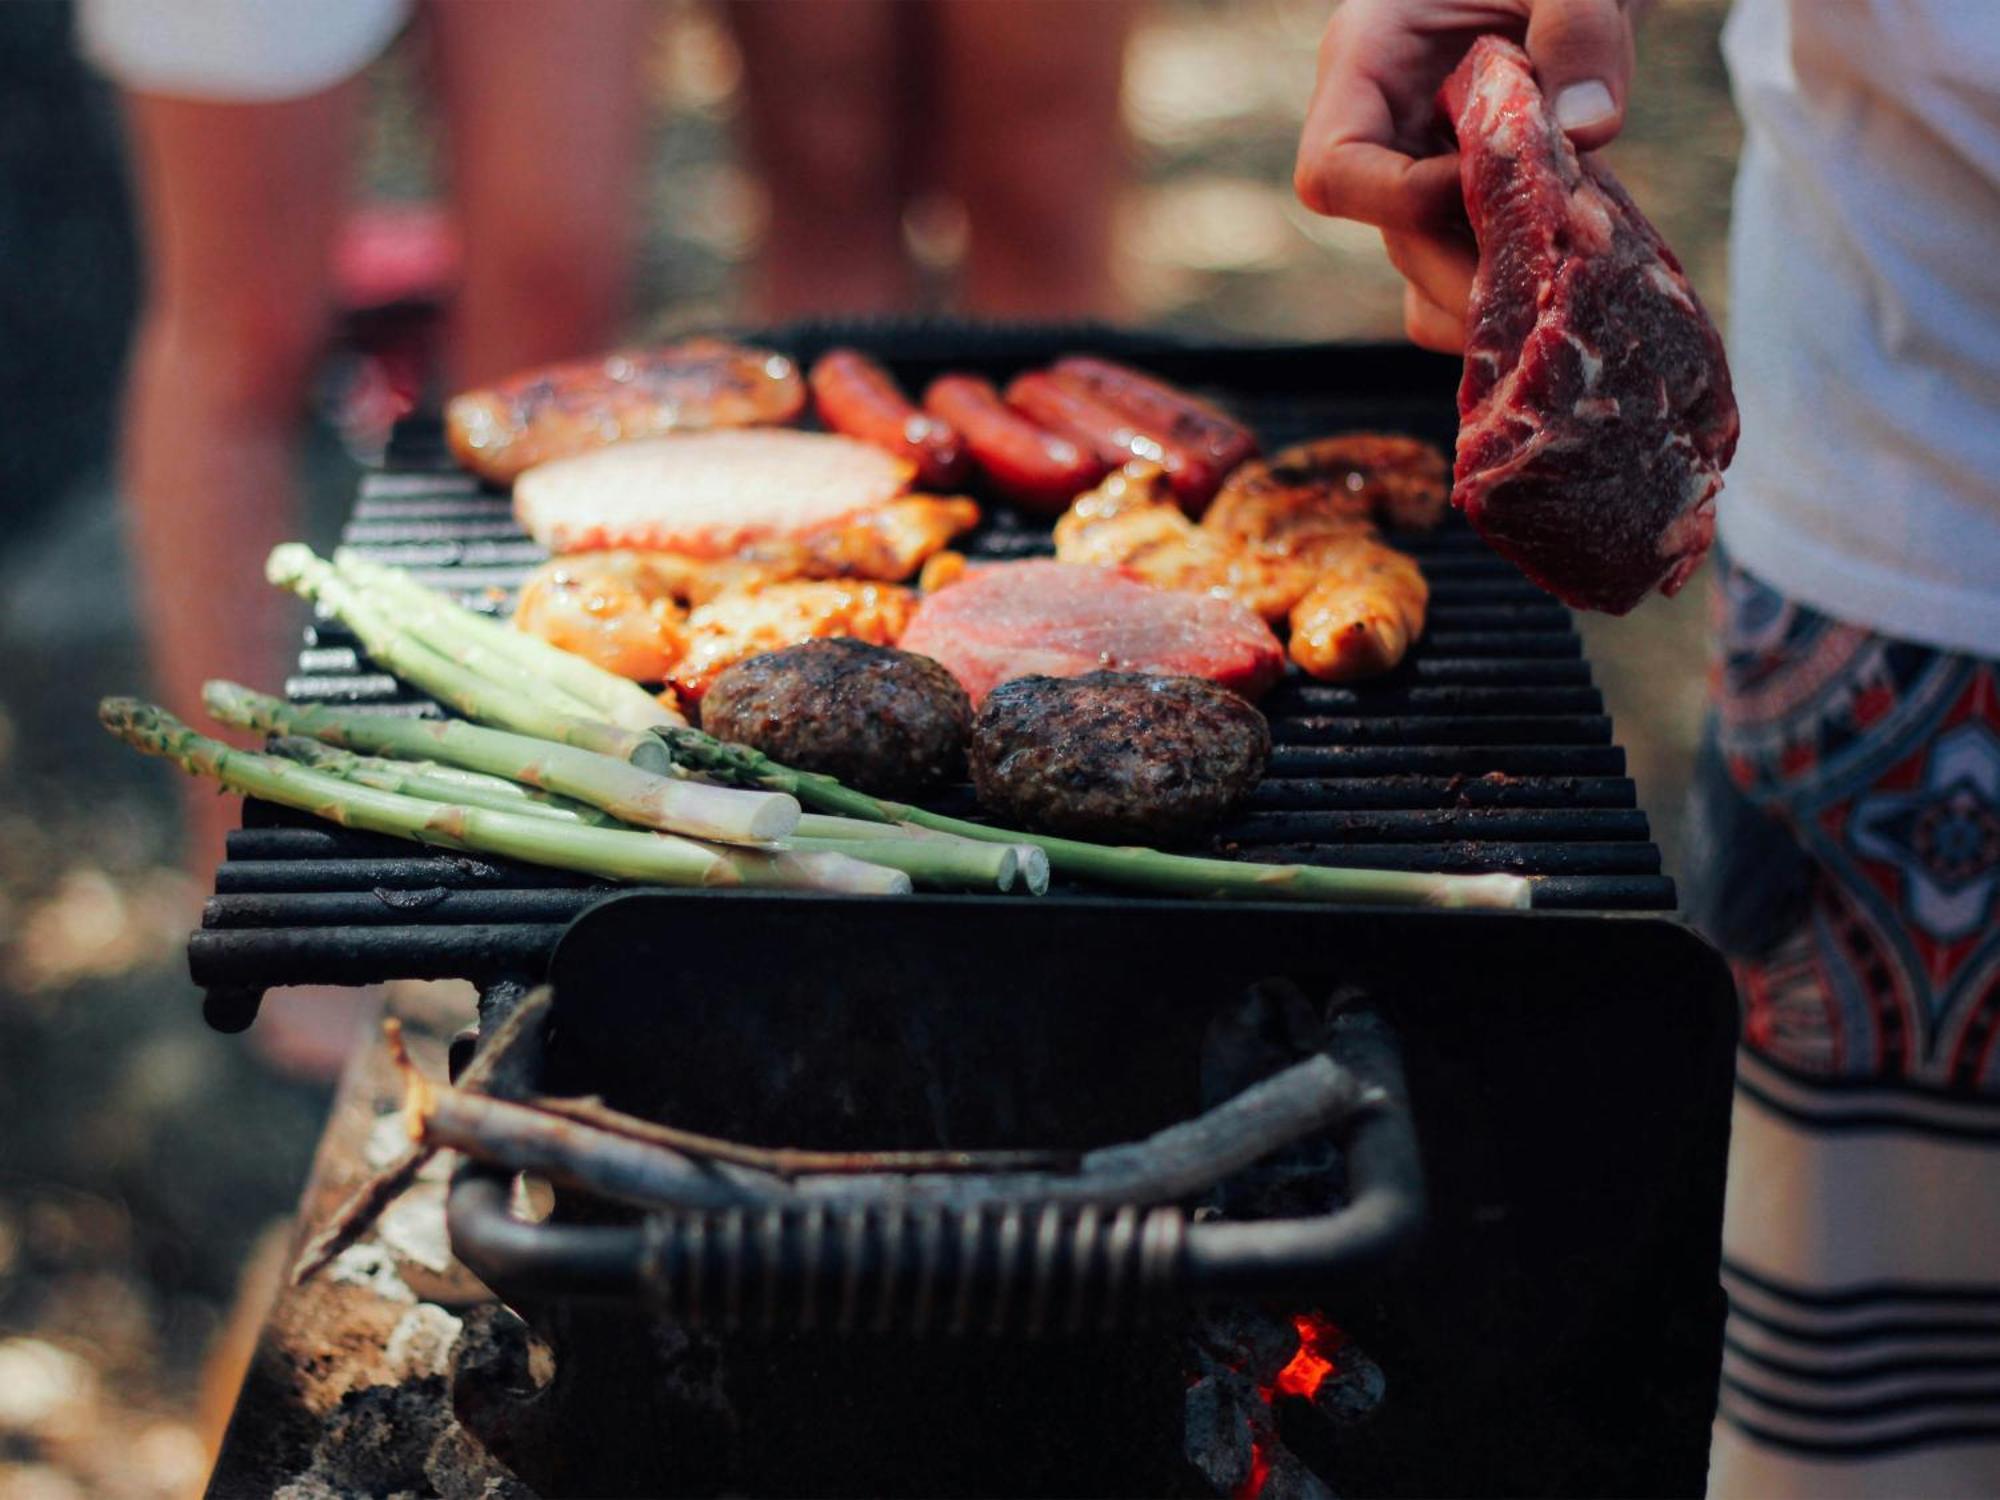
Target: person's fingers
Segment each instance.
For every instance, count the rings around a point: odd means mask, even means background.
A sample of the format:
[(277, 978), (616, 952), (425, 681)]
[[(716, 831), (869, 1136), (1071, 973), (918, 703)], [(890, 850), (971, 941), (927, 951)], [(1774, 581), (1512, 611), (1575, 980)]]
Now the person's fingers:
[(1389, 28), (1359, 8), (1342, 7), (1330, 22), (1320, 50), (1319, 70), (1295, 165), (1294, 187), (1301, 202), (1316, 213), (1384, 226), (1409, 228), (1447, 224), (1463, 217), (1456, 157), (1415, 158), (1399, 148), (1399, 108), (1407, 113), (1416, 101), (1392, 97), (1383, 80), (1403, 80), (1421, 93), (1422, 44), (1415, 38)]
[(1379, 227), (1412, 230), (1445, 226), (1464, 217), (1457, 154), (1416, 159), (1382, 145), (1350, 139), (1303, 143), (1295, 178), (1295, 190), (1306, 207), (1321, 215), (1351, 219)]
[(1461, 320), (1468, 302), (1477, 262), (1474, 245), (1457, 237), (1384, 230), (1383, 240), (1391, 263), (1427, 302)]
[(1526, 47), (1557, 122), (1580, 150), (1596, 149), (1610, 142), (1621, 129), (1634, 61), (1632, 30), (1622, 0), (1536, 0), (1528, 25)]
[(1426, 298), (1413, 283), (1404, 288), (1404, 320), (1406, 335), (1419, 347), (1441, 353), (1454, 354), (1463, 352), (1466, 330), (1464, 322)]

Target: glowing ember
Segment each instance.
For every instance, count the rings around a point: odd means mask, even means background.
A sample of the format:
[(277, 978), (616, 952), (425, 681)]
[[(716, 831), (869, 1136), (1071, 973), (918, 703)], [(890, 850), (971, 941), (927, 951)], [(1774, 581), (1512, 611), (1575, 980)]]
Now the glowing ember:
[(1271, 1464), (1264, 1445), (1259, 1442), (1253, 1446), (1250, 1474), (1234, 1494), (1231, 1500), (1256, 1500), (1266, 1483), (1270, 1472)]
[(1297, 1314), (1293, 1319), (1301, 1341), (1299, 1350), (1276, 1377), (1274, 1387), (1278, 1393), (1310, 1399), (1316, 1394), (1323, 1381), (1337, 1370), (1336, 1360), (1332, 1356), (1346, 1338), (1334, 1324), (1309, 1314)]

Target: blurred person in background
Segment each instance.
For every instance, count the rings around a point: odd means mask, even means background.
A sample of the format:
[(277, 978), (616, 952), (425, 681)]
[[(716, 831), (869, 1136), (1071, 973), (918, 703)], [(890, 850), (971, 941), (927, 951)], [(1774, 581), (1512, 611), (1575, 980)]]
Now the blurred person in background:
[[(268, 550), (300, 531), (297, 467), (310, 386), (328, 351), (336, 314), (334, 251), (350, 210), (365, 91), (361, 75), (409, 22), (414, 0), (80, 0), (76, 27), (84, 55), (120, 87), (147, 274), (126, 389), (120, 479), (155, 683), (168, 708), (201, 723), (200, 686), (209, 677), (276, 685), (295, 646), (291, 612), (261, 578)], [(444, 117), (450, 207), (467, 250), (454, 294), (447, 378), (468, 384), (607, 345), (621, 324), (631, 269), (643, 101), (639, 63), (647, 13), (643, 0), (426, 0), (422, 14), (430, 76)], [(260, 1051), (286, 1072), (330, 1080), (372, 1008), (363, 991), (276, 991), (255, 1036)], [(198, 889), (205, 889), (240, 813), (239, 800), (185, 781), (186, 855)]]
[[(348, 210), (364, 92), (360, 75), (407, 23), (415, 0), (80, 0), (77, 23), (83, 53), (121, 87), (148, 273), (129, 377), (120, 463), (158, 688), (171, 710), (198, 721), (200, 683), (211, 676), (274, 684), (288, 656), (288, 613), (260, 578), (269, 547), (296, 534), (295, 468), (309, 385), (326, 352), (335, 309), (332, 252)], [(639, 65), (647, 11), (642, 0), (426, 0), (422, 14), (446, 133), (450, 203), (467, 251), (453, 311), (449, 377), (460, 384), (495, 379), (526, 365), (606, 346), (621, 324), (632, 257), (643, 100)], [(204, 885), (238, 816), (236, 802), (189, 783), (190, 859)]]
[(1123, 60), (1134, 0), (730, 0), (728, 13), (743, 57), (748, 148), (770, 203), (768, 226), (754, 272), (753, 304), (761, 318), (786, 319), (821, 313), (877, 313), (911, 308), (920, 289), (905, 237), (909, 216), (945, 198), (962, 214), (967, 239), (960, 303), (970, 313), (991, 317), (1064, 318), (1108, 315), (1116, 309), (1110, 271), (1112, 215), (1125, 167), (1120, 105)]
[[(1731, 956), (1745, 1006), (1724, 1242), (1729, 1321), (1710, 1492), (1721, 1497), (2000, 1495), (2000, 756), (2000, 17), (1986, 0), (1831, 5), (1821, 0), (1737, 0), (1723, 42), (1746, 132), (1732, 220), (1731, 352), (1743, 437), (1719, 510), (1722, 650), (1695, 808), (1696, 915)], [(1374, 224), (1406, 280), (1406, 331), (1425, 348), (1461, 350), (1475, 259), (1452, 155), (1438, 153), (1432, 95), (1480, 31), (1523, 39), (1558, 122), (1582, 150), (1617, 136), (1635, 63), (1630, 14), (1617, 0), (1346, 0), (1328, 23), (1296, 181), (1309, 208)]]

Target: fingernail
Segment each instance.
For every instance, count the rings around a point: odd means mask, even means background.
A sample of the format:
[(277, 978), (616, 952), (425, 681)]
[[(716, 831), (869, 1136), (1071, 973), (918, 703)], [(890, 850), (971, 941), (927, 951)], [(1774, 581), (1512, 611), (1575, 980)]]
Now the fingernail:
[(1601, 123), (1616, 114), (1616, 105), (1606, 84), (1597, 79), (1569, 85), (1560, 91), (1554, 102), (1554, 113), (1558, 125), (1567, 132), (1582, 129)]

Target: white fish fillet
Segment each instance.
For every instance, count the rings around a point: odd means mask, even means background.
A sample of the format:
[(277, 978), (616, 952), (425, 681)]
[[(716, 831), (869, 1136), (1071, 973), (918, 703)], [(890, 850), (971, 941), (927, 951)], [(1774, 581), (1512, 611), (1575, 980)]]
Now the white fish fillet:
[(628, 442), (531, 468), (514, 483), (514, 509), (521, 526), (553, 553), (620, 548), (658, 549), (706, 557), (725, 557), (750, 544), (806, 533), (883, 504), (906, 491), (915, 473), (910, 463), (842, 436), (781, 430), (725, 430)]

